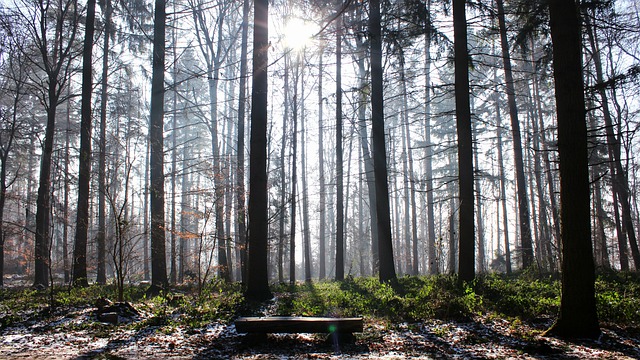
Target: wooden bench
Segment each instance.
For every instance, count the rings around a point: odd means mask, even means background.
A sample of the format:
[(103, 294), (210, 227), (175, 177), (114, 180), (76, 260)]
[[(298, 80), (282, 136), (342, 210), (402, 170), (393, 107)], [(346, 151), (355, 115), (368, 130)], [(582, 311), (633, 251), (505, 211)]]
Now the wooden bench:
[(318, 317), (302, 317), (280, 316), (274, 316), (272, 317), (243, 317), (239, 318), (235, 321), (236, 331), (240, 333), (311, 333), (350, 334), (363, 331), (363, 318), (340, 318)]

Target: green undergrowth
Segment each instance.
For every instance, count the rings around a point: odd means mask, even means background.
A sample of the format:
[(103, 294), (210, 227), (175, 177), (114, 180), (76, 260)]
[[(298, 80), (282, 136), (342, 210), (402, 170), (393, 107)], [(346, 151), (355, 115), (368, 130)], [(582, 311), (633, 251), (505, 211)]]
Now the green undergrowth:
[[(228, 284), (215, 278), (200, 290), (189, 286), (177, 287), (153, 297), (147, 297), (148, 286), (125, 286), (125, 300), (131, 302), (143, 315), (136, 321), (117, 325), (138, 329), (156, 325), (160, 331), (170, 331), (179, 326), (195, 329), (217, 322), (228, 323), (240, 315), (260, 315), (339, 316), (344, 317), (359, 316), (387, 323), (418, 322), (431, 319), (452, 320), (465, 320), (480, 315), (517, 321), (532, 321), (556, 317), (560, 304), (560, 282), (557, 278), (520, 274), (511, 276), (493, 274), (478, 276), (472, 283), (462, 283), (454, 276), (445, 275), (431, 276), (407, 276), (399, 278), (396, 285), (382, 284), (375, 278), (349, 278), (342, 282), (326, 281), (288, 285), (272, 285), (272, 291), (276, 296), (275, 302), (255, 304), (245, 302), (240, 283)], [(31, 322), (75, 312), (79, 309), (94, 308), (98, 298), (117, 299), (115, 286), (92, 285), (84, 288), (60, 287), (54, 289), (55, 310), (51, 311), (49, 291), (9, 288), (0, 289), (0, 329), (19, 324)], [(638, 326), (640, 322), (640, 276), (630, 273), (606, 273), (598, 276), (596, 283), (596, 295), (599, 317), (603, 323)], [(77, 326), (103, 331), (105, 324), (91, 319)]]
[[(272, 290), (279, 295), (277, 315), (326, 316), (360, 316), (385, 319), (392, 322), (411, 322), (429, 319), (464, 320), (477, 315), (531, 321), (556, 317), (559, 311), (561, 286), (559, 279), (552, 276), (537, 276), (525, 273), (511, 276), (493, 274), (478, 276), (472, 283), (462, 283), (454, 276), (445, 275), (431, 276), (408, 276), (399, 278), (395, 288), (387, 284), (381, 284), (376, 278), (349, 278), (342, 282), (327, 281), (299, 284), (292, 287), (288, 285), (278, 285)], [(596, 296), (600, 321), (626, 325), (640, 325), (640, 279), (637, 274), (612, 273), (598, 276), (596, 283)]]
[(640, 276), (636, 273), (630, 273), (613, 272), (600, 275), (595, 283), (598, 314), (600, 321), (625, 325), (629, 324), (640, 325)]

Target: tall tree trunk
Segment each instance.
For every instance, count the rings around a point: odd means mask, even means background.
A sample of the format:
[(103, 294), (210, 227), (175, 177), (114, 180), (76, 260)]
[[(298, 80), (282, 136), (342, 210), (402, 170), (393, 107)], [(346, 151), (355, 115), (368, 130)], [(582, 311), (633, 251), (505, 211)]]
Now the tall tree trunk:
[[(560, 241), (560, 229), (559, 212), (556, 198), (556, 194), (554, 178), (549, 157), (549, 148), (546, 136), (546, 130), (543, 119), (542, 102), (540, 94), (540, 81), (537, 69), (534, 69), (533, 73), (534, 79), (534, 93), (536, 108), (539, 115), (539, 127), (540, 141), (542, 145), (542, 151), (543, 161), (545, 168), (547, 185), (549, 196), (549, 204), (551, 208), (553, 223), (553, 231), (558, 245)], [(550, 269), (552, 272), (556, 272), (557, 262), (552, 250), (551, 238), (549, 240), (548, 248)], [(533, 52), (531, 52), (532, 58), (533, 61)], [(533, 38), (531, 41), (533, 46)]]
[[(609, 261), (608, 254), (607, 241), (604, 222), (606, 215), (602, 203), (602, 192), (601, 190), (603, 182), (602, 180), (603, 176), (601, 173), (599, 165), (590, 166), (591, 176), (591, 181), (593, 185), (593, 197), (592, 201), (593, 207), (592, 211), (593, 213), (595, 228), (595, 233), (593, 234), (594, 242), (593, 244), (595, 265), (606, 270), (611, 270), (611, 265)], [(591, 129), (596, 129), (597, 127), (595, 115), (591, 111), (588, 115)]]
[[(412, 274), (413, 265), (412, 262), (412, 239), (411, 226), (410, 209), (412, 205), (410, 201), (409, 186), (408, 154), (410, 145), (407, 144), (407, 129), (405, 120), (408, 121), (408, 119), (404, 119), (407, 110), (403, 103), (403, 107), (401, 113), (402, 118), (401, 129), (402, 162), (403, 202), (404, 207), (403, 212), (403, 217), (404, 221), (402, 226), (400, 226), (398, 218), (398, 230), (402, 229), (402, 232), (404, 236), (404, 258), (405, 274)], [(399, 196), (395, 198), (399, 202)], [(400, 239), (403, 238), (399, 236), (396, 238)], [(401, 268), (402, 267), (398, 267), (399, 272)]]
[(287, 53), (284, 58), (284, 105), (282, 129), (282, 138), (280, 152), (280, 160), (281, 164), (280, 171), (280, 209), (279, 228), (278, 251), (278, 279), (280, 283), (284, 283), (284, 265), (285, 229), (286, 207), (287, 202), (286, 191), (286, 165), (288, 162), (286, 158), (287, 120), (289, 116), (289, 63), (290, 59)]
[(365, 250), (369, 245), (366, 239), (364, 228), (365, 221), (364, 212), (364, 207), (363, 174), (363, 170), (362, 161), (359, 161), (358, 164), (359, 181), (358, 186), (359, 191), (358, 202), (358, 239), (359, 239), (357, 248), (359, 260), (359, 273), (361, 277), (368, 276), (368, 272), (365, 266)]
[(267, 186), (268, 179), (266, 170), (267, 160), (267, 125), (268, 121), (267, 104), (268, 79), (267, 74), (269, 41), (268, 36), (268, 0), (254, 0), (255, 7), (254, 14), (253, 69), (253, 85), (252, 89), (250, 159), (250, 165), (249, 224), (249, 263), (246, 295), (247, 299), (260, 301), (270, 299), (272, 295), (269, 289), (268, 280), (268, 242), (265, 234), (268, 234), (268, 209)]
[(148, 281), (150, 278), (150, 267), (149, 269), (150, 261), (149, 252), (150, 246), (149, 215), (150, 195), (149, 181), (150, 175), (150, 143), (148, 140), (145, 150), (145, 169), (144, 192), (143, 190), (144, 198), (144, 205), (143, 228), (144, 226), (143, 235), (143, 265), (144, 279)]
[(247, 64), (248, 50), (248, 17), (250, 9), (250, 0), (243, 0), (241, 45), (240, 74), (238, 105), (237, 153), (236, 185), (237, 199), (238, 246), (240, 250), (240, 268), (242, 281), (246, 284), (247, 276), (247, 240), (246, 219), (245, 158), (245, 135), (246, 91)]
[(323, 62), (323, 54), (324, 48), (321, 47), (318, 66), (318, 129), (318, 152), (319, 174), (320, 197), (319, 202), (319, 214), (320, 218), (319, 229), (319, 279), (322, 280), (326, 277), (326, 232), (326, 188), (324, 170), (324, 143), (323, 134), (325, 130), (323, 127), (323, 81), (322, 83), (324, 69)]
[(296, 71), (294, 80), (294, 84), (292, 118), (293, 122), (292, 137), (292, 158), (291, 181), (291, 231), (290, 236), (289, 279), (290, 285), (294, 285), (296, 280), (296, 246), (295, 242), (296, 238), (296, 229), (297, 181), (297, 133), (298, 111), (297, 107), (298, 103), (298, 97), (297, 99), (298, 89), (299, 65), (299, 61), (296, 61)]
[[(70, 182), (70, 174), (69, 170), (70, 164), (70, 141), (71, 119), (71, 109), (70, 102), (67, 102), (66, 111), (65, 151), (64, 154), (64, 192), (63, 227), (63, 260), (64, 280), (65, 284), (69, 284), (71, 275), (70, 271), (68, 255), (69, 225), (69, 204)], [(70, 96), (70, 90), (68, 87), (67, 92), (67, 96)], [(6, 182), (6, 173), (3, 178)], [(4, 199), (2, 199), (2, 203), (4, 206)], [(6, 184), (3, 180), (2, 184)], [(2, 231), (1, 226), (0, 231)]]
[(596, 308), (595, 289), (595, 273), (591, 242), (587, 130), (585, 115), (584, 84), (582, 76), (580, 18), (575, 0), (558, 0), (550, 3), (550, 24), (553, 47), (553, 58), (558, 127), (558, 143), (561, 186), (560, 191), (561, 200), (562, 242), (562, 287), (560, 311), (557, 321), (547, 333), (564, 337), (580, 337), (597, 338), (600, 334)]
[(463, 281), (470, 281), (474, 279), (475, 273), (474, 249), (475, 245), (474, 222), (474, 201), (473, 184), (474, 180), (473, 167), (473, 149), (470, 104), (469, 71), (469, 63), (467, 45), (466, 0), (453, 0), (455, 71), (456, 124), (458, 139), (459, 190), (460, 194), (459, 217), (459, 279)]
[[(484, 226), (482, 210), (482, 201), (480, 181), (480, 177), (475, 177), (476, 195), (476, 210), (475, 208), (477, 219), (477, 244), (478, 248), (477, 264), (476, 268), (479, 273), (486, 273), (486, 256), (484, 232)], [(478, 151), (475, 151), (473, 155), (476, 166), (479, 168)], [(477, 128), (475, 122), (472, 125), (472, 130), (473, 134), (477, 134)], [(476, 135), (473, 135), (473, 139), (477, 139)]]
[[(233, 191), (235, 178), (237, 173), (234, 167), (236, 165), (233, 159), (233, 139), (237, 137), (235, 133), (236, 129), (234, 121), (226, 121), (227, 129), (226, 149), (224, 157), (226, 162), (226, 168), (224, 186), (225, 184), (225, 210), (226, 220), (225, 224), (226, 234), (226, 248), (229, 278), (232, 282), (234, 279), (234, 260), (238, 260), (233, 258), (234, 253), (232, 250), (234, 242), (237, 243), (237, 241), (233, 241), (232, 232), (232, 228), (236, 233), (238, 228), (232, 225), (232, 220), (234, 212), (234, 195)], [(226, 93), (229, 98), (225, 102), (225, 115), (228, 120), (233, 118), (231, 111), (232, 109), (233, 95), (235, 92), (235, 82), (226, 82)], [(234, 75), (234, 70), (231, 66), (226, 68), (226, 77), (231, 79)], [(230, 59), (230, 63), (235, 63), (235, 56), (232, 52)]]
[[(176, 184), (177, 162), (177, 152), (176, 148), (177, 142), (175, 131), (176, 133), (177, 124), (175, 120), (173, 120), (172, 135), (172, 168), (170, 184), (171, 188), (171, 197), (170, 231), (170, 259), (169, 284), (176, 284), (177, 276), (177, 243), (176, 214)], [(174, 109), (173, 119), (176, 118)]]
[(306, 152), (306, 131), (305, 124), (306, 120), (304, 100), (305, 98), (304, 61), (304, 53), (301, 66), (301, 91), (300, 102), (301, 138), (302, 177), (303, 224), (304, 257), (305, 280), (307, 283), (311, 282), (312, 275), (311, 270), (311, 242), (310, 235), (309, 212), (309, 201), (307, 183)]
[(523, 268), (529, 268), (533, 263), (533, 252), (529, 210), (525, 176), (524, 171), (524, 166), (522, 144), (518, 115), (518, 111), (515, 98), (515, 92), (507, 34), (503, 1), (501, 0), (496, 0), (497, 7), (501, 41), (502, 55), (505, 77), (507, 97), (511, 122), (513, 142), (514, 146), (514, 162), (516, 174), (516, 178), (519, 220), (520, 228), (522, 259)]
[(376, 208), (378, 231), (379, 281), (384, 282), (395, 283), (397, 280), (393, 257), (388, 184), (387, 173), (387, 165), (384, 122), (382, 48), (380, 0), (370, 0), (370, 9), (369, 28), (371, 52), (371, 93), (372, 115), (372, 143), (375, 181), (376, 197)]
[[(528, 190), (528, 206), (530, 210), (530, 228), (532, 235), (532, 249), (535, 243), (535, 248), (533, 251), (534, 256), (533, 259), (539, 271), (542, 269), (541, 260), (541, 254), (542, 246), (540, 246), (540, 227), (538, 223), (538, 216), (537, 209), (535, 205), (535, 197), (534, 184), (535, 180), (533, 179), (527, 182)], [(533, 169), (534, 177), (536, 169), (533, 163), (532, 155), (530, 151), (524, 151), (524, 162), (529, 170)], [(532, 116), (530, 112), (527, 112), (525, 119), (525, 128), (534, 129)], [(525, 149), (532, 148), (531, 141), (531, 137), (527, 137), (525, 141)]]
[[(105, 15), (102, 70), (100, 111), (98, 175), (98, 230), (96, 235), (97, 251), (97, 273), (96, 282), (99, 284), (106, 284), (106, 201), (105, 197), (106, 191), (106, 137), (107, 115), (108, 89), (109, 61), (110, 43), (112, 30), (111, 19), (112, 13), (111, 0), (105, 0), (104, 17)], [(148, 244), (148, 235), (147, 231), (148, 225), (148, 204), (146, 194), (147, 185), (145, 185), (145, 193), (144, 239), (145, 253), (147, 252)], [(148, 254), (145, 254), (144, 260), (145, 280), (149, 280)], [(146, 153), (145, 171), (148, 171), (148, 150)], [(145, 172), (145, 184), (147, 183), (147, 175)]]
[(341, 47), (342, 35), (342, 15), (341, 13), (336, 21), (336, 145), (336, 214), (336, 268), (335, 279), (338, 281), (344, 280), (344, 219), (343, 178), (343, 138), (342, 133), (343, 129), (342, 120), (342, 98), (341, 65), (342, 51)]
[[(413, 160), (413, 153), (411, 147), (411, 136), (409, 124), (408, 92), (406, 81), (404, 53), (401, 52), (400, 64), (401, 68), (400, 72), (403, 101), (403, 128), (406, 156), (406, 164), (408, 168), (405, 172), (405, 187), (408, 191), (408, 195), (405, 191), (405, 215), (406, 219), (411, 218), (410, 225), (406, 225), (405, 231), (411, 231), (411, 235), (407, 244), (407, 249), (410, 253), (407, 258), (407, 273), (414, 275), (418, 275), (418, 247), (416, 197), (415, 180)], [(410, 209), (406, 208), (410, 205)]]
[(50, 232), (51, 181), (51, 167), (54, 137), (55, 127), (55, 119), (58, 100), (56, 81), (55, 80), (50, 83), (48, 94), (47, 123), (46, 127), (41, 159), (38, 194), (36, 202), (36, 221), (34, 279), (34, 286), (47, 287), (48, 282)]
[(368, 191), (370, 221), (371, 227), (371, 243), (372, 265), (373, 274), (378, 271), (378, 237), (376, 208), (374, 168), (369, 148), (369, 138), (367, 132), (366, 116), (367, 104), (367, 97), (365, 89), (368, 85), (365, 66), (366, 44), (362, 41), (358, 41), (358, 51), (359, 55), (357, 63), (359, 74), (360, 90), (358, 96), (358, 121), (359, 125), (360, 141)]
[[(172, 26), (172, 51), (173, 55), (172, 74), (173, 81), (172, 102), (171, 149), (171, 176), (170, 180), (171, 192), (170, 237), (170, 263), (169, 280), (170, 284), (176, 284), (177, 280), (177, 235), (178, 231), (176, 228), (176, 207), (177, 167), (178, 163), (177, 156), (177, 138), (178, 134), (177, 105), (178, 92), (177, 73), (178, 60), (177, 33), (176, 26)], [(174, 15), (176, 8), (174, 1), (173, 6)], [(174, 17), (174, 23), (178, 19)]]
[(212, 153), (213, 159), (214, 195), (216, 239), (217, 239), (218, 276), (226, 281), (230, 281), (230, 276), (227, 256), (226, 255), (226, 236), (224, 226), (224, 190), (222, 180), (223, 176), (221, 163), (222, 159), (220, 155), (218, 139), (217, 103), (218, 75), (219, 68), (216, 66), (209, 70), (209, 83), (211, 122), (210, 122)]
[[(503, 155), (502, 130), (502, 121), (500, 107), (500, 103), (499, 92), (494, 92), (494, 100), (496, 119), (496, 132), (499, 174), (500, 188), (500, 202), (502, 205), (504, 238), (505, 254), (505, 263), (507, 275), (511, 274), (512, 268), (511, 261), (510, 245), (508, 223), (508, 215), (506, 197), (506, 179)], [(494, 69), (494, 78), (497, 82), (497, 76)]]
[[(188, 268), (187, 264), (188, 260), (187, 251), (187, 240), (192, 237), (187, 235), (190, 233), (190, 222), (192, 211), (190, 207), (190, 200), (191, 184), (188, 175), (188, 166), (189, 146), (183, 146), (182, 151), (182, 157), (181, 161), (182, 165), (181, 184), (181, 199), (180, 232), (178, 254), (178, 282), (183, 283), (185, 273)], [(188, 115), (184, 112), (185, 120)]]
[[(432, 164), (433, 156), (433, 145), (431, 142), (431, 128), (432, 124), (431, 113), (431, 81), (430, 77), (431, 63), (431, 24), (426, 24), (425, 41), (425, 125), (424, 129), (425, 133), (425, 158), (424, 162), (425, 170), (425, 184), (427, 212), (427, 241), (428, 267), (428, 274), (434, 274), (438, 273), (438, 261), (436, 257), (436, 245), (435, 226), (434, 203), (433, 176)], [(431, 4), (431, 0), (427, 0), (427, 10), (430, 15)]]
[(168, 284), (166, 264), (165, 237), (164, 182), (164, 163), (163, 136), (164, 114), (164, 97), (165, 93), (164, 82), (166, 11), (166, 0), (155, 0), (154, 27), (153, 54), (152, 80), (149, 135), (150, 149), (150, 197), (151, 219), (151, 253), (152, 281), (153, 291), (166, 288)]
[[(542, 142), (540, 124), (542, 124), (542, 114), (537, 110), (535, 98), (528, 83), (526, 89), (528, 99), (530, 104), (531, 126), (533, 130), (532, 145), (534, 152), (537, 155), (533, 157), (535, 182), (539, 210), (538, 219), (539, 236), (538, 251), (540, 255), (539, 259), (542, 269), (554, 271), (554, 267), (552, 253), (552, 236), (547, 211), (549, 206), (546, 200), (544, 189), (544, 180), (542, 174), (543, 170), (541, 161), (544, 156), (537, 156), (544, 151)], [(534, 72), (528, 61), (525, 66), (529, 71)], [(526, 53), (522, 56), (526, 59)], [(533, 84), (536, 80), (534, 76)], [(532, 191), (531, 197), (534, 196)]]

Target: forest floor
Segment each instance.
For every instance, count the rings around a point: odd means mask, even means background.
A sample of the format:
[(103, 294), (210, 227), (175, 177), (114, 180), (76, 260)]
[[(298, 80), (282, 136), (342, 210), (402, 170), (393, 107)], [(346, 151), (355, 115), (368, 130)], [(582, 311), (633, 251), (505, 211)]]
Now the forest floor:
[[(117, 325), (103, 323), (97, 326), (93, 308), (59, 311), (54, 317), (12, 326), (1, 331), (0, 358), (25, 359), (156, 359), (164, 358), (185, 359), (360, 359), (371, 358), (394, 359), (417, 358), (432, 359), (452, 358), (505, 359), (640, 359), (640, 333), (638, 329), (604, 328), (602, 337), (597, 341), (569, 342), (553, 338), (542, 338), (539, 334), (550, 325), (550, 319), (531, 324), (479, 317), (467, 322), (432, 320), (419, 323), (384, 324), (367, 318), (364, 333), (356, 334), (356, 342), (349, 344), (332, 343), (330, 336), (308, 334), (269, 335), (264, 342), (254, 342), (250, 336), (237, 333), (233, 324), (213, 323), (201, 328), (178, 326), (168, 328), (162, 325), (148, 325), (135, 329), (126, 321)], [(143, 315), (132, 322), (144, 322), (148, 315)], [(92, 324), (84, 329), (82, 324)]]
[[(543, 316), (523, 320), (519, 317), (501, 316), (494, 313), (465, 316), (458, 319), (442, 319), (434, 318), (418, 321), (396, 321), (384, 316), (365, 316), (364, 332), (355, 334), (355, 343), (336, 343), (330, 336), (318, 334), (273, 334), (257, 342), (255, 337), (237, 333), (232, 321), (238, 314), (228, 314), (220, 320), (195, 319), (200, 315), (188, 314), (194, 310), (174, 303), (185, 301), (181, 295), (178, 300), (167, 297), (165, 301), (149, 300), (131, 302), (137, 313), (120, 313), (117, 324), (99, 321), (96, 304), (64, 304), (65, 298), (54, 308), (21, 304), (8, 297), (6, 288), (0, 300), (0, 359), (158, 359), (162, 358), (185, 359), (412, 359), (469, 359), (640, 359), (640, 326), (603, 323), (601, 337), (597, 340), (566, 341), (541, 335), (553, 323), (553, 316)], [(291, 300), (291, 294), (278, 293), (270, 305), (259, 310), (263, 316), (283, 311), (280, 304)], [(207, 311), (202, 306), (198, 305), (199, 311)]]

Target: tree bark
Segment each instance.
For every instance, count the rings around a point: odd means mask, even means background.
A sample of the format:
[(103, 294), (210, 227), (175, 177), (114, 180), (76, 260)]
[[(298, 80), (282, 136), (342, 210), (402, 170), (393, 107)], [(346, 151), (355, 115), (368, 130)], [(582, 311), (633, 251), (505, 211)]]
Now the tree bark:
[(575, 0), (558, 0), (550, 3), (550, 23), (553, 46), (555, 87), (558, 125), (558, 145), (561, 186), (560, 191), (561, 200), (562, 246), (562, 289), (560, 311), (557, 321), (546, 334), (564, 337), (597, 338), (600, 334), (596, 308), (595, 289), (595, 274), (591, 240), (587, 130), (585, 115), (584, 84), (582, 76), (580, 18)]
[(309, 212), (309, 199), (307, 185), (306, 146), (306, 135), (305, 120), (306, 122), (304, 99), (305, 99), (304, 62), (304, 52), (303, 54), (302, 63), (298, 62), (301, 69), (301, 81), (300, 112), (301, 136), (301, 153), (302, 179), (303, 223), (304, 260), (305, 282), (310, 283), (312, 278), (311, 265), (311, 242), (310, 235)]
[(164, 172), (163, 167), (164, 163), (163, 136), (164, 114), (164, 98), (165, 93), (164, 82), (166, 10), (166, 0), (155, 0), (152, 80), (149, 135), (150, 149), (150, 193), (151, 227), (151, 271), (153, 291), (166, 288), (168, 284), (166, 264), (165, 237), (164, 182)]
[(369, 148), (369, 138), (367, 132), (366, 116), (367, 104), (367, 99), (366, 90), (369, 85), (366, 78), (365, 60), (366, 52), (366, 44), (357, 38), (358, 44), (358, 56), (357, 63), (359, 74), (360, 90), (358, 96), (359, 105), (358, 108), (358, 118), (361, 148), (367, 187), (368, 191), (371, 238), (372, 272), (377, 274), (379, 261), (378, 250), (378, 241), (377, 222), (376, 207), (375, 188), (374, 167)]
[(469, 73), (469, 63), (467, 45), (467, 28), (465, 4), (466, 0), (453, 0), (455, 71), (456, 124), (458, 140), (459, 189), (460, 193), (459, 218), (459, 279), (463, 281), (470, 281), (474, 279), (475, 273), (474, 249), (475, 245), (474, 222), (474, 194), (473, 184), (474, 180), (473, 167), (473, 149), (470, 104)]
[(288, 162), (286, 158), (287, 120), (289, 116), (289, 105), (290, 101), (289, 96), (289, 57), (287, 53), (284, 57), (284, 105), (282, 123), (282, 136), (280, 152), (280, 209), (279, 226), (278, 249), (278, 279), (280, 283), (284, 283), (284, 268), (285, 236), (285, 229), (286, 207), (287, 202), (286, 193), (286, 166)]
[[(97, 273), (96, 282), (99, 284), (106, 284), (106, 201), (105, 197), (106, 185), (106, 134), (108, 91), (109, 59), (111, 33), (112, 29), (111, 20), (112, 13), (111, 0), (106, 0), (104, 12), (105, 14), (102, 72), (99, 139), (98, 180), (98, 228), (96, 236), (97, 254)], [(147, 252), (148, 244), (147, 230), (148, 224), (147, 214), (148, 206), (145, 195), (145, 204), (144, 240), (145, 252)], [(144, 257), (145, 280), (149, 278), (148, 260), (148, 256)], [(148, 163), (148, 157), (145, 164), (145, 170)], [(147, 174), (145, 174), (145, 182), (147, 178)]]
[[(48, 1), (40, 4), (34, 16), (40, 19), (39, 23), (30, 24), (31, 30), (38, 35), (36, 46), (42, 58), (42, 64), (46, 78), (43, 82), (47, 83), (48, 87), (42, 91), (44, 95), (42, 100), (45, 105), (47, 116), (44, 138), (42, 145), (41, 165), (40, 169), (38, 193), (36, 201), (36, 221), (34, 255), (34, 286), (47, 287), (49, 283), (51, 232), (51, 175), (52, 157), (55, 131), (56, 111), (59, 104), (61, 92), (65, 87), (69, 72), (71, 59), (75, 56), (75, 43), (79, 20), (78, 8), (66, 2), (60, 3), (58, 9)], [(48, 24), (46, 20), (50, 15), (50, 11), (55, 14), (55, 20), (53, 24)], [(53, 31), (53, 40), (49, 37)], [(49, 29), (52, 25), (56, 30)], [(50, 49), (49, 44), (54, 44)]]
[(369, 26), (371, 53), (371, 93), (372, 115), (372, 143), (375, 181), (376, 197), (376, 210), (378, 227), (379, 281), (387, 283), (395, 284), (397, 280), (393, 257), (388, 184), (387, 173), (387, 165), (384, 122), (382, 48), (380, 0), (371, 0)]
[(523, 158), (522, 142), (515, 95), (514, 81), (512, 72), (505, 18), (504, 8), (502, 0), (496, 0), (496, 4), (498, 8), (498, 14), (503, 63), (505, 75), (507, 98), (511, 123), (514, 148), (514, 160), (516, 175), (516, 180), (518, 199), (518, 209), (520, 229), (522, 259), (523, 269), (529, 268), (533, 263), (533, 251), (529, 209)]
[[(431, 81), (430, 76), (431, 64), (431, 24), (426, 24), (425, 43), (425, 128), (425, 184), (427, 212), (427, 240), (428, 274), (437, 274), (439, 269), (436, 251), (435, 220), (434, 209), (433, 171), (432, 169), (433, 153), (433, 145), (431, 141)], [(427, 0), (427, 10), (430, 15), (431, 8), (431, 0)]]
[(255, 0), (254, 21), (253, 62), (253, 77), (251, 117), (250, 164), (249, 224), (249, 263), (246, 295), (247, 299), (261, 301), (272, 298), (268, 282), (268, 243), (266, 234), (268, 234), (268, 205), (267, 190), (268, 180), (266, 168), (267, 162), (267, 101), (268, 79), (267, 74), (269, 41), (268, 40), (268, 0)]
[(291, 181), (291, 211), (290, 215), (291, 219), (290, 247), (289, 270), (289, 281), (290, 285), (294, 285), (296, 280), (296, 242), (296, 226), (297, 184), (297, 147), (298, 111), (297, 107), (298, 101), (297, 97), (298, 87), (298, 78), (299, 62), (297, 62), (294, 83), (292, 118), (293, 122), (292, 137), (292, 158)]
[(82, 50), (82, 103), (80, 111), (80, 158), (78, 162), (78, 197), (75, 244), (73, 248), (73, 268), (72, 281), (77, 286), (85, 286), (89, 285), (87, 277), (87, 233), (89, 229), (89, 187), (91, 180), (91, 93), (93, 89), (93, 35), (95, 30), (96, 10), (96, 0), (87, 0), (87, 14), (84, 37), (84, 46)]
[(321, 281), (326, 277), (326, 225), (326, 188), (324, 170), (324, 143), (323, 134), (325, 130), (323, 127), (323, 78), (324, 65), (323, 64), (323, 56), (324, 48), (321, 47), (319, 55), (318, 70), (318, 144), (318, 156), (320, 196), (319, 203), (319, 253), (318, 276)]
[(336, 21), (336, 141), (336, 209), (336, 266), (335, 280), (340, 281), (344, 280), (344, 221), (343, 174), (343, 137), (342, 133), (343, 129), (342, 120), (342, 93), (341, 68), (342, 48), (341, 44), (342, 38), (342, 15), (341, 13)]
[(243, 6), (241, 44), (240, 75), (238, 105), (237, 153), (236, 185), (237, 199), (238, 246), (240, 250), (240, 257), (241, 279), (246, 285), (247, 273), (247, 240), (246, 217), (245, 160), (245, 125), (246, 101), (246, 88), (248, 45), (248, 17), (250, 9), (250, 0), (243, 0)]

